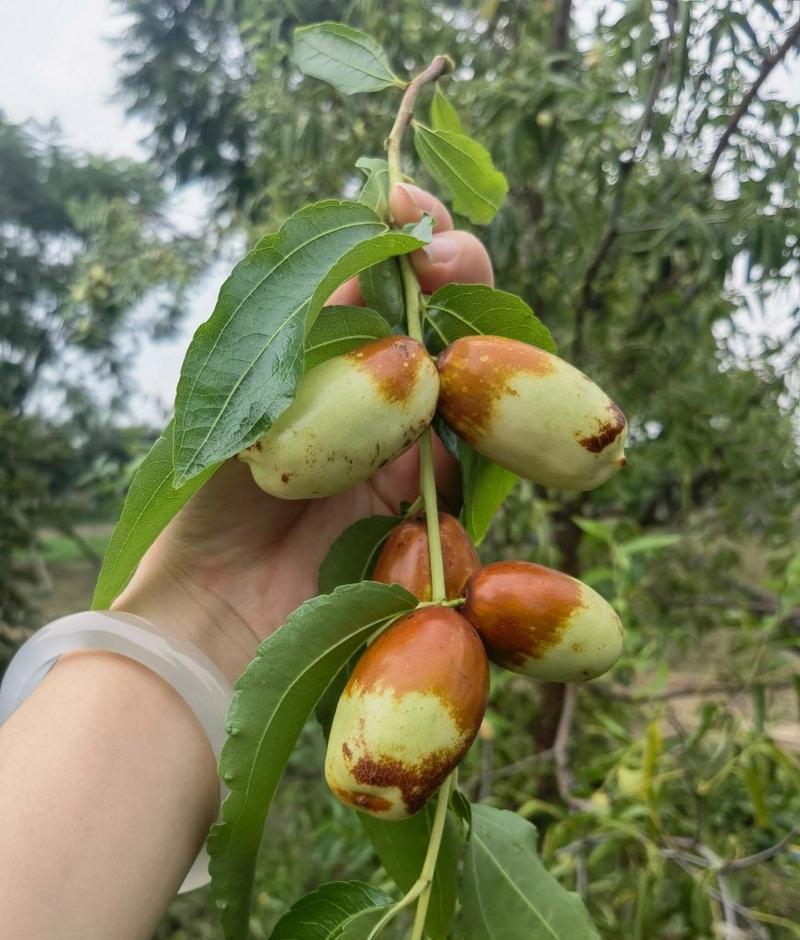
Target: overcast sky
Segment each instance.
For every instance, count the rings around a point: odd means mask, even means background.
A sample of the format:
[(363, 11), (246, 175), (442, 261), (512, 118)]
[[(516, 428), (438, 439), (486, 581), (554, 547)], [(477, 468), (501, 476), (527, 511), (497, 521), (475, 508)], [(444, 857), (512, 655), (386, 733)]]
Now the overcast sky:
[[(122, 105), (114, 99), (117, 51), (110, 40), (122, 33), (126, 24), (111, 0), (0, 0), (0, 110), (17, 123), (31, 118), (46, 124), (55, 118), (62, 127), (66, 141), (75, 147), (111, 156), (147, 156), (140, 143), (148, 127), (126, 117)], [(138, 419), (160, 421), (170, 410), (182, 358), (192, 332), (212, 311), (219, 285), (230, 265), (226, 263), (211, 269), (196, 290), (179, 336), (172, 341), (144, 344), (137, 354), (134, 377), (140, 392), (131, 409)], [(774, 72), (765, 90), (775, 89), (800, 101), (800, 66), (796, 56), (790, 69), (782, 68)], [(197, 187), (181, 197), (174, 210), (184, 223), (205, 214), (205, 202)], [(602, 0), (582, 0), (576, 5), (581, 19), (587, 22)], [(786, 298), (772, 306), (770, 332), (779, 329)]]

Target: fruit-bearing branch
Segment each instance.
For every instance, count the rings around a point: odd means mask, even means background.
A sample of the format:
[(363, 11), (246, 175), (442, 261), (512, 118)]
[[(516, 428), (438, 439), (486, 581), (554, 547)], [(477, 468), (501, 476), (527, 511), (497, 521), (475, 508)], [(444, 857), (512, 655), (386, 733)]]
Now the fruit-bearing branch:
[[(432, 600), (437, 601), (444, 600), (446, 595), (438, 519), (437, 499), (430, 427), (420, 437), (420, 490), (424, 501), (428, 534), (431, 572)], [(401, 145), (404, 132), (413, 115), (414, 108), (420, 89), (425, 85), (437, 79), (452, 69), (452, 62), (447, 56), (437, 55), (427, 67), (409, 83), (403, 95), (395, 121), (386, 142), (389, 183), (390, 192), (402, 180), (401, 155)], [(420, 290), (418, 281), (407, 256), (400, 256), (399, 261), (405, 301), (406, 322), (409, 335), (420, 342), (424, 342), (421, 318)]]

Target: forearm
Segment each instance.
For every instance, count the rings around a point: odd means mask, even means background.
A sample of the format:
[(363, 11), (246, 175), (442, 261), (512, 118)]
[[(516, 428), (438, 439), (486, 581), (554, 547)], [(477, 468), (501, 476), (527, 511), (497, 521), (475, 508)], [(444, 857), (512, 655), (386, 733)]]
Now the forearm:
[(0, 935), (22, 940), (131, 940), (150, 937), (198, 851), (217, 810), (219, 792), (212, 752), (204, 733), (186, 704), (168, 684), (140, 664), (114, 654), (92, 653), (64, 657), (33, 694), (0, 729)]

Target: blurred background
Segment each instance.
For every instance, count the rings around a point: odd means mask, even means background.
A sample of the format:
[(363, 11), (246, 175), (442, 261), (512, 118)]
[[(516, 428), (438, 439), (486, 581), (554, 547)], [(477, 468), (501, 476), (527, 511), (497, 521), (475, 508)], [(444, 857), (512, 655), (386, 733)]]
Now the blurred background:
[[(102, 553), (133, 470), (168, 419), (182, 355), (195, 328), (210, 314), (220, 283), (248, 245), (306, 202), (357, 191), (356, 158), (379, 155), (392, 118), (388, 96), (341, 97), (322, 83), (300, 77), (287, 58), (296, 24), (339, 19), (375, 35), (398, 69), (417, 70), (442, 51), (458, 64), (447, 90), (472, 134), (488, 146), (510, 183), (509, 200), (490, 227), (480, 230), (496, 266), (498, 286), (521, 295), (555, 334), (560, 353), (590, 374), (622, 405), (632, 425), (628, 467), (598, 492), (576, 495), (518, 486), (481, 549), (484, 558), (525, 557), (577, 574), (614, 602), (629, 628), (625, 657), (608, 676), (576, 690), (495, 674), (490, 712), (462, 776), (468, 795), (516, 810), (538, 824), (542, 857), (563, 883), (583, 894), (604, 938), (786, 938), (800, 936), (800, 753), (800, 421), (799, 201), (800, 4), (792, 0), (450, 1), (85, 0), (66, 9), (58, 0), (2, 1), (0, 41), (0, 670), (21, 641), (46, 620), (88, 606)], [(324, 879), (385, 881), (354, 816), (326, 795), (318, 731), (307, 728), (274, 808), (258, 878), (253, 937), (264, 937), (289, 903)], [(219, 937), (207, 890), (176, 901), (157, 936), (162, 939)]]

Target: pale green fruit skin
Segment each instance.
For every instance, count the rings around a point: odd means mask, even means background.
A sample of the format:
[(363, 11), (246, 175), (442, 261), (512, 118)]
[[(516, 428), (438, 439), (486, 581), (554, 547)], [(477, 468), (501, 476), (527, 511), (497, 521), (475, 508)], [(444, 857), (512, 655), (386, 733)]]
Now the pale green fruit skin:
[(470, 336), (459, 339), (444, 350), (438, 361), (441, 384), (439, 409), (446, 422), (478, 452), (520, 476), (544, 486), (579, 491), (591, 490), (605, 482), (625, 464), (624, 448), (628, 428), (623, 414), (611, 399), (585, 375), (560, 358), (522, 342), (491, 336)]
[(256, 443), (237, 456), (249, 464), (256, 484), (268, 493), (284, 499), (318, 498), (336, 494), (370, 477), (380, 467), (399, 456), (414, 443), (429, 424), (435, 411), (439, 387), (437, 370), (426, 350), (416, 341), (404, 336), (391, 336), (326, 361), (309, 371), (301, 381), (294, 402)]
[(326, 780), (333, 794), (345, 804), (385, 820), (400, 820), (417, 813), (466, 753), (481, 725), (488, 697), (488, 662), (481, 642), (472, 626), (455, 611), (434, 606), (419, 609), (396, 622), (369, 647), (357, 664), (339, 700), (330, 731), (325, 767)]
[(617, 613), (609, 603), (588, 585), (559, 571), (529, 562), (503, 561), (484, 566), (470, 578), (465, 587), (466, 603), (460, 610), (478, 632), (491, 660), (510, 670), (542, 680), (566, 683), (587, 681), (608, 671), (620, 657), (623, 646), (623, 629)]

